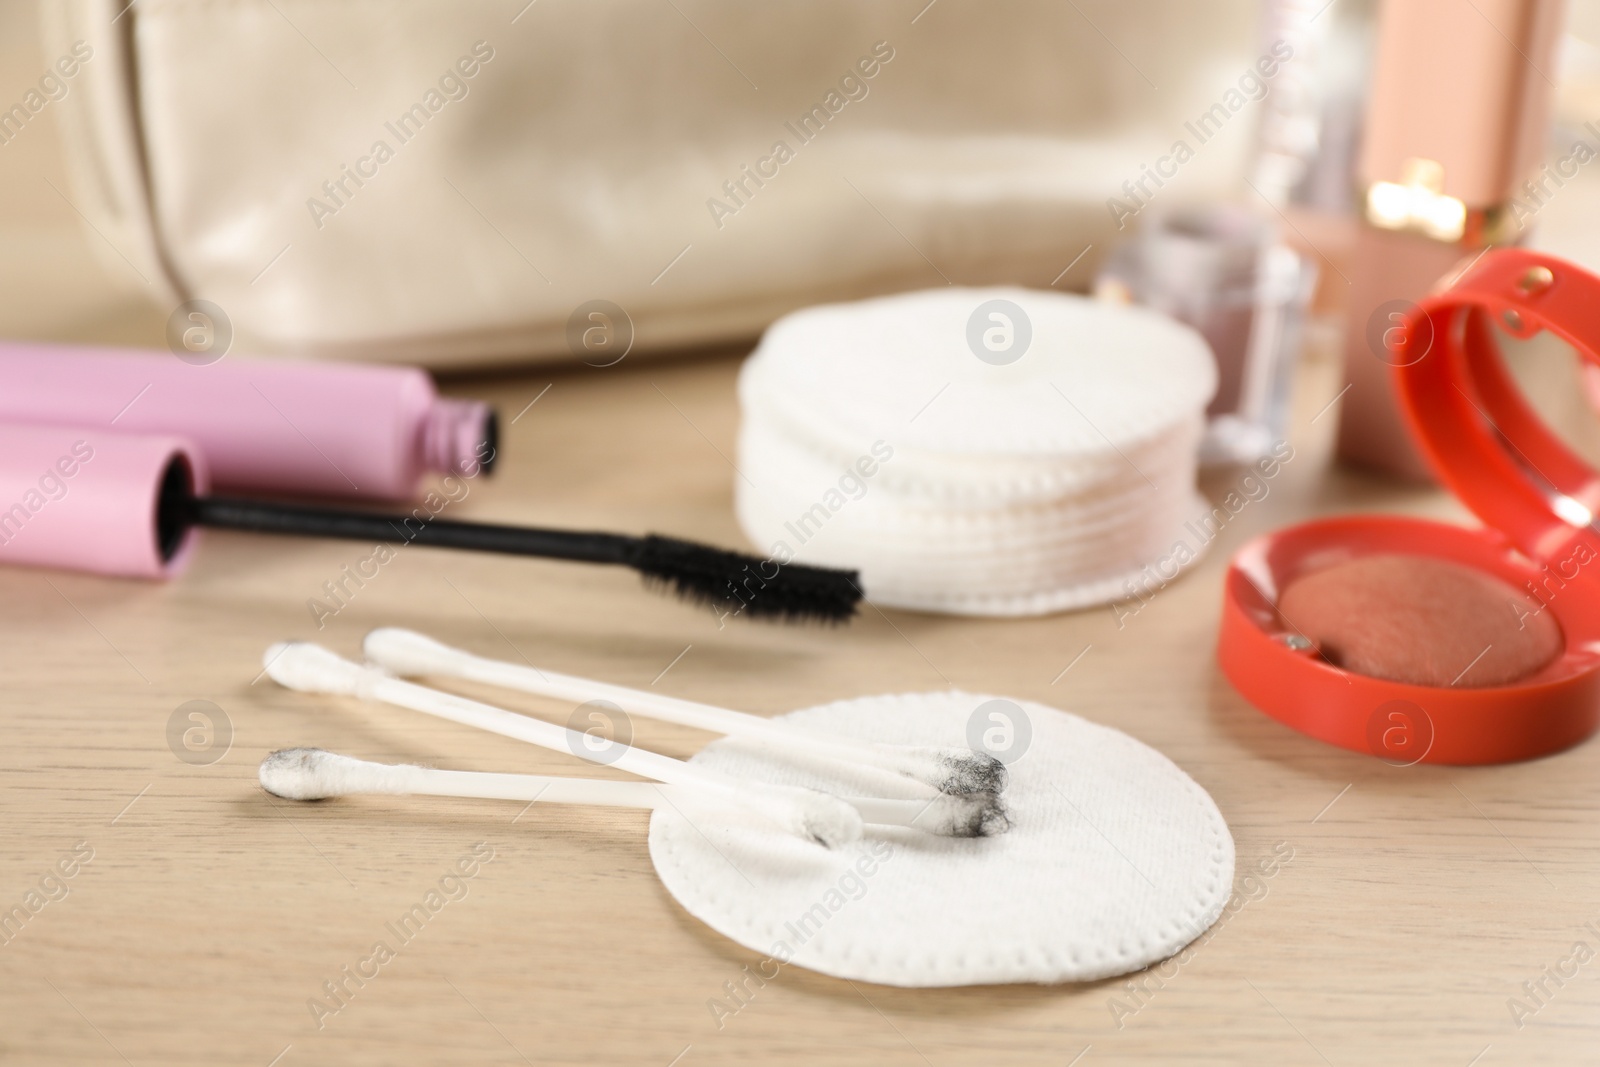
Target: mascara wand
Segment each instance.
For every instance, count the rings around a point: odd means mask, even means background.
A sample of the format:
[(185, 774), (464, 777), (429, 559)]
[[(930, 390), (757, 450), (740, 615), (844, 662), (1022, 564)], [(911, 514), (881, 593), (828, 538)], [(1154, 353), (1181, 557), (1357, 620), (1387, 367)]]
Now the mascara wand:
[(205, 457), (181, 438), (46, 425), (0, 423), (0, 563), (62, 568), (124, 578), (168, 578), (180, 573), (193, 555), (197, 528), (210, 527), (273, 534), (403, 543), (631, 567), (651, 584), (732, 615), (795, 621), (843, 622), (852, 617), (862, 596), (855, 572), (787, 564), (668, 537), (515, 527), (244, 499), (211, 496)]
[(612, 533), (506, 526), (373, 513), (237, 499), (195, 497), (179, 491), (164, 501), (159, 525), (172, 527), (176, 535), (197, 526), (266, 533), (365, 541), (401, 540), (418, 545), (627, 566), (640, 573), (649, 584), (666, 587), (684, 599), (756, 618), (842, 622), (853, 616), (861, 596), (856, 573), (776, 562), (692, 542), (657, 535), (631, 536)]

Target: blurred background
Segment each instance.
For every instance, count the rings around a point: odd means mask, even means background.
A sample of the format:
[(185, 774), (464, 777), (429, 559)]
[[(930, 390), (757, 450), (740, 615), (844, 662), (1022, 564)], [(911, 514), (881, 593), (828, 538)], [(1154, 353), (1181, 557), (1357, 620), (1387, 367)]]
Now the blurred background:
[[(566, 318), (587, 300), (609, 299), (628, 315), (641, 351), (752, 337), (777, 315), (807, 303), (952, 282), (1008, 281), (1086, 289), (1113, 232), (1104, 201), (1169, 146), (1177, 130), (1255, 58), (1258, 7), (1234, 0), (1197, 13), (1169, 3), (1148, 10), (1182, 16), (1181, 33), (1139, 38), (1139, 14), (1105, 3), (930, 4), (925, 13), (879, 5), (777, 5), (759, 17), (721, 4), (322, 4), (291, 1), (205, 6), (77, 0), (66, 5), (8, 5), (6, 72), (18, 97), (77, 40), (95, 50), (62, 101), (49, 104), (3, 152), (18, 226), (77, 227), (75, 258), (48, 275), (29, 254), (29, 292), (84, 291), (85, 250), (113, 285), (168, 311), (182, 299), (208, 298), (230, 315), (242, 351), (334, 354), (461, 366), (567, 355)], [(1184, 169), (1185, 197), (1214, 197), (1237, 185), (1253, 132), (1238, 121)], [(60, 336), (59, 295), (49, 311), (36, 307), (7, 332)], [(426, 101), (424, 131), (401, 119)], [(366, 162), (380, 140), (394, 156)]]
[[(5, 192), (0, 197), (0, 285), (7, 296), (0, 304), (0, 331), (11, 338), (75, 340), (162, 346), (166, 312), (128, 284), (134, 273), (126, 267), (124, 278), (105, 268), (101, 256), (91, 246), (98, 238), (64, 196), (70, 188), (56, 116), (47, 110), (20, 136), (0, 149), (0, 178)], [(34, 85), (47, 66), (39, 21), (39, 6), (29, 0), (5, 0), (0, 5), (0, 65), (8, 104)]]
[[(925, 6), (779, 5), (758, 18), (716, 3), (322, 4), (289, 0), (226, 5), (0, 2), (0, 104), (19, 103), (79, 40), (95, 55), (0, 148), (0, 336), (163, 348), (177, 306), (204, 298), (229, 319), (233, 352), (419, 363), (438, 371), (589, 361), (573, 324), (599, 306), (633, 358), (751, 341), (775, 317), (807, 304), (945, 284), (1017, 284), (1149, 302), (1200, 327), (1218, 351), (1229, 390), (1226, 324), (1207, 323), (1227, 279), (1149, 277), (1173, 249), (1135, 240), (1162, 225), (1216, 227), (1218, 205), (1252, 216), (1301, 257), (1306, 292), (1284, 298), (1305, 320), (1287, 333), (1255, 430), (1280, 430), (1293, 367), (1358, 343), (1368, 304), (1421, 295), (1417, 279), (1369, 286), (1358, 246), (1368, 175), (1361, 169), (1382, 16), (1377, 0), (1230, 0), (1215, 4), (937, 0)], [(1501, 230), (1433, 241), (1418, 279), (1486, 243), (1522, 243), (1600, 267), (1600, 168), (1571, 160), (1579, 144), (1600, 149), (1600, 7), (1502, 1), (1462, 5), (1460, 24), (1504, 48), (1513, 68), (1439, 90), (1508, 160), (1497, 193)], [(1493, 101), (1546, 94), (1522, 130)], [(1541, 407), (1573, 405), (1570, 373), (1543, 387)], [(1552, 42), (1517, 29), (1543, 10), (1560, 22)], [(1529, 160), (1567, 176), (1531, 188)], [(1441, 39), (1417, 42), (1420, 56), (1455, 47)], [(1341, 446), (1356, 462), (1385, 463)], [(393, 156), (371, 161), (380, 140)]]

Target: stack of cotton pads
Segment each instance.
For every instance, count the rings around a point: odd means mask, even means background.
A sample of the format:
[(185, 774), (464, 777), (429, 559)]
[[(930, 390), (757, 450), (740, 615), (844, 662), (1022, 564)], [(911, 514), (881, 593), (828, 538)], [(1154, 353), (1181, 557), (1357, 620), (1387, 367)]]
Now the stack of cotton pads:
[(1196, 554), (1181, 534), (1186, 521), (1210, 511), (1193, 489), (1197, 452), (1217, 378), (1213, 358), (1200, 334), (1155, 312), (1050, 292), (951, 288), (802, 310), (774, 323), (742, 370), (739, 385), (742, 412), (736, 492), (737, 514), (748, 536), (781, 564), (790, 560), (859, 569), (867, 597), (882, 605), (965, 614), (1020, 615), (1065, 610), (1121, 598), (1170, 578)]

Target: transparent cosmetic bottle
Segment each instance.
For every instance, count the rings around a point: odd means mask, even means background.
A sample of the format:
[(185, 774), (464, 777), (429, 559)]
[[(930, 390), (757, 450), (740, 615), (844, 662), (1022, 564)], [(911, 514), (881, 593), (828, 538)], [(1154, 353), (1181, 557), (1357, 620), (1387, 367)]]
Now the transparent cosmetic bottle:
[(1195, 328), (1211, 346), (1218, 368), (1218, 391), (1207, 411), (1209, 421), (1200, 456), (1203, 465), (1247, 464), (1267, 454), (1286, 433), (1290, 392), (1305, 317), (1316, 282), (1316, 266), (1280, 241), (1274, 226), (1254, 212), (1232, 205), (1202, 205), (1182, 208), (1151, 218), (1138, 234), (1112, 251), (1095, 282), (1095, 295), (1101, 299), (1150, 307)]

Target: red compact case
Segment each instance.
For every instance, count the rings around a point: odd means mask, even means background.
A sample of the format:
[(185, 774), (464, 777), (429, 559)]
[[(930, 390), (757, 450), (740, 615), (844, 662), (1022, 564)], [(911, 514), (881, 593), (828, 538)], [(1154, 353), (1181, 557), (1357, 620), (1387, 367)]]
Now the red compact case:
[[(1600, 540), (1594, 524), (1600, 509), (1600, 474), (1567, 447), (1529, 406), (1502, 361), (1493, 323), (1519, 338), (1547, 330), (1572, 346), (1584, 359), (1600, 366), (1600, 278), (1566, 261), (1519, 249), (1487, 251), (1447, 285), (1425, 298), (1388, 339), (1397, 394), (1413, 436), (1439, 479), (1487, 525), (1476, 529), (1395, 516), (1347, 516), (1294, 526), (1253, 540), (1236, 554), (1226, 575), (1218, 657), (1224, 673), (1246, 699), (1273, 718), (1323, 741), (1399, 763), (1482, 764), (1524, 760), (1560, 750), (1588, 738), (1600, 723)], [(1480, 688), (1434, 687), (1373, 678), (1326, 662), (1277, 610), (1278, 594), (1304, 575), (1341, 562), (1379, 553), (1425, 556), (1473, 567), (1530, 594), (1559, 624), (1564, 648), (1552, 662), (1514, 684)]]

